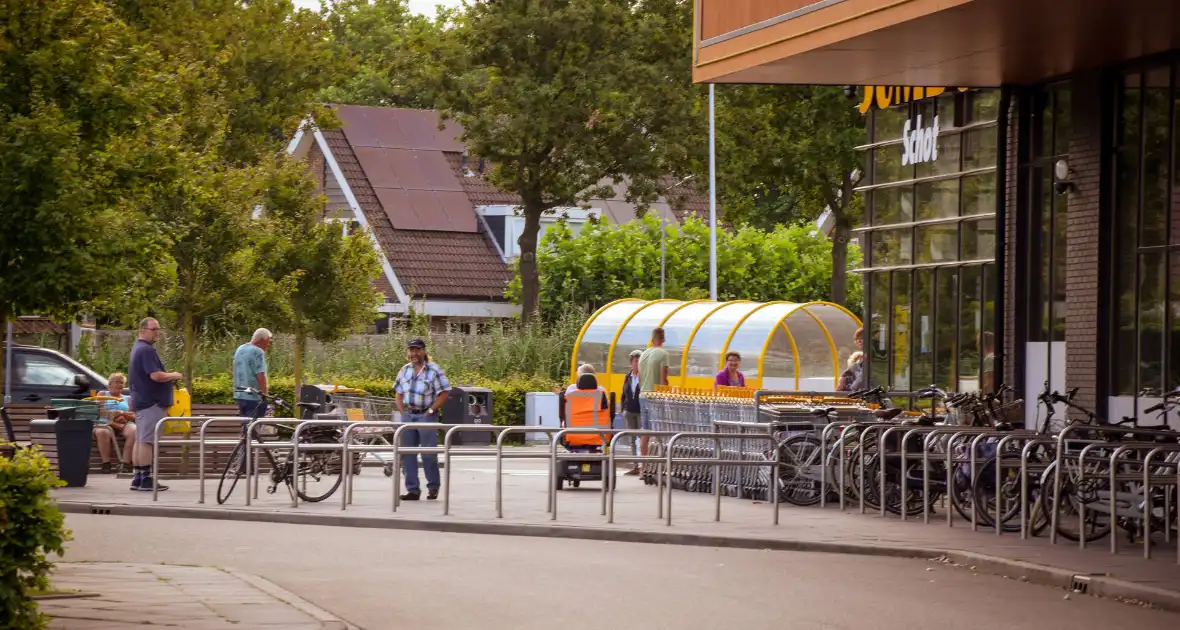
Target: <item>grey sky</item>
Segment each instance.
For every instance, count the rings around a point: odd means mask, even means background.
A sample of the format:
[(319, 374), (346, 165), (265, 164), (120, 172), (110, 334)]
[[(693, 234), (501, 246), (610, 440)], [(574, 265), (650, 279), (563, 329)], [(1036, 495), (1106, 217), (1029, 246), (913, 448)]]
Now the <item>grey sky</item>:
[[(409, 5), (411, 9), (418, 13), (427, 14), (434, 14), (436, 5), (457, 6), (462, 5), (462, 0), (409, 0)], [(320, 7), (320, 0), (293, 0), (296, 6), (317, 9)]]

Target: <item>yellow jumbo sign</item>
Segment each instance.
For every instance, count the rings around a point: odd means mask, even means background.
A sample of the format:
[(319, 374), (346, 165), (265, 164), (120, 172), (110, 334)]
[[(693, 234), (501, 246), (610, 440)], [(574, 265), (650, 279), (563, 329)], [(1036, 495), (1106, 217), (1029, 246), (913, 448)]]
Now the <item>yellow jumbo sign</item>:
[[(880, 109), (885, 109), (891, 106), (937, 96), (945, 92), (949, 88), (939, 87), (912, 87), (890, 86), (865, 86), (864, 91), (864, 100), (859, 106), (859, 110), (863, 115), (873, 108)], [(961, 87), (957, 89), (962, 93), (970, 88)]]

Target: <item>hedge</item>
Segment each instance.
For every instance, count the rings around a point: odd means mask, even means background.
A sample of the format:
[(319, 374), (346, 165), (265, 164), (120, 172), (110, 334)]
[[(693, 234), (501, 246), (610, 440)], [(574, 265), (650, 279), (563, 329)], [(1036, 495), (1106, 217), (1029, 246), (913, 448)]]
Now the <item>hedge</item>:
[(64, 518), (50, 497), (50, 489), (64, 484), (55, 477), (49, 461), (35, 448), (16, 450), (11, 459), (0, 457), (0, 628), (22, 630), (37, 630), (47, 626), (48, 620), (39, 610), (31, 595), (36, 591), (48, 590), (50, 573), (53, 567), (47, 556), (51, 553), (61, 555), (69, 534), (64, 525)]
[[(493, 394), (493, 424), (515, 426), (523, 425), (525, 416), (525, 394), (529, 392), (551, 391), (561, 384), (542, 377), (521, 376), (497, 381), (477, 376), (450, 378), (452, 384), (457, 386), (466, 385), (491, 389)], [(231, 375), (224, 374), (209, 378), (196, 378), (193, 384), (193, 404), (233, 404)], [(374, 396), (393, 397), (392, 381), (346, 377), (331, 380), (331, 382), (362, 389)], [(272, 378), (269, 384), (271, 393), (290, 402), (296, 401), (293, 377), (279, 377)]]

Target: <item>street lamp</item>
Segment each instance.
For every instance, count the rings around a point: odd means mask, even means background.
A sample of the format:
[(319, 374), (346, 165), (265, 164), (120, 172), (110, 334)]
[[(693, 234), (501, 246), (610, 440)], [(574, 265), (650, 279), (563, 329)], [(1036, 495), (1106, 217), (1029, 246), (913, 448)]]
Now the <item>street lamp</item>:
[[(664, 213), (661, 209), (660, 217), (661, 223), (661, 273), (660, 277), (661, 295), (661, 299), (665, 298), (666, 249), (666, 218)], [(689, 175), (678, 182), (665, 188), (665, 198), (670, 190), (677, 187), (694, 178), (694, 175)], [(668, 206), (671, 208), (670, 202)]]

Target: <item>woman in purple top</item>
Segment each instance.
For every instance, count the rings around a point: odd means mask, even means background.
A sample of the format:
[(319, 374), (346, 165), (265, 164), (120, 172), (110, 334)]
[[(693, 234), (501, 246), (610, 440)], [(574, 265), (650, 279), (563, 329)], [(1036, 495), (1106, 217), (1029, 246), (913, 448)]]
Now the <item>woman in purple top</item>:
[(741, 359), (740, 353), (733, 351), (729, 351), (726, 356), (726, 368), (722, 370), (716, 375), (715, 382), (715, 389), (720, 386), (741, 387), (745, 386), (744, 376), (739, 370)]

